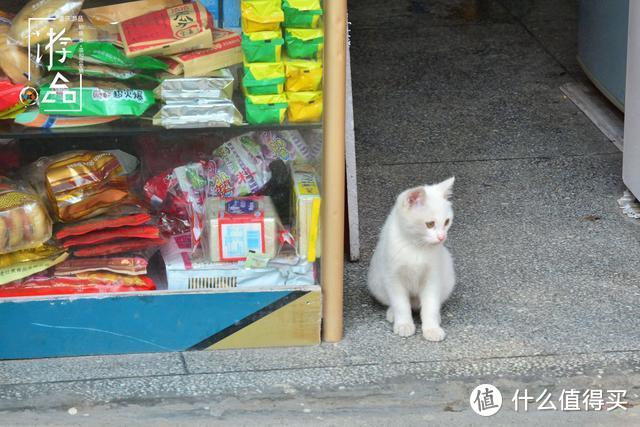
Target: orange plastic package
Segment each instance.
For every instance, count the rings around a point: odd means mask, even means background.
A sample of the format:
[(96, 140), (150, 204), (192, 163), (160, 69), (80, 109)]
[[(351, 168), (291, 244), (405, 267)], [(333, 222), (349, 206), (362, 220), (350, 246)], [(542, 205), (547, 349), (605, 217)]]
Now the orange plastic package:
[(86, 151), (65, 153), (53, 158), (43, 158), (34, 163), (31, 167), (30, 174), (33, 185), (47, 195), (54, 217), (61, 222), (72, 222), (96, 216), (115, 206), (122, 204), (130, 200), (130, 195), (127, 176), (137, 167), (137, 158), (118, 150), (113, 151)]

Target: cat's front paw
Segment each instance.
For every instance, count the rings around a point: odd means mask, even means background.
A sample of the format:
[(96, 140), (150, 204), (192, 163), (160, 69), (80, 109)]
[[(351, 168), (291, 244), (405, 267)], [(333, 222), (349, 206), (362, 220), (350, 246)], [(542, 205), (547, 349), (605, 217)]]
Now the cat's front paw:
[(394, 323), (394, 333), (395, 333), (402, 337), (408, 337), (414, 334), (416, 329), (414, 324), (412, 323), (396, 323), (398, 322)]
[(429, 341), (438, 342), (444, 340), (446, 336), (446, 332), (441, 328), (440, 327), (437, 327), (433, 328), (429, 328), (423, 329), (423, 335), (425, 339)]

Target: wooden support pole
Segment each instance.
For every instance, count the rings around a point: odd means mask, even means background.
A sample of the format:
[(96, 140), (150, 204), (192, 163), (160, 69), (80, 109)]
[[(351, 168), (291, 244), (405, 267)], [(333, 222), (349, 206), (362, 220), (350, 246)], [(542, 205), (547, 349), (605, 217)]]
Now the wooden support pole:
[(330, 342), (337, 342), (343, 338), (343, 300), (344, 254), (345, 188), (345, 99), (347, 0), (326, 0), (324, 3), (325, 9), (324, 95), (323, 160), (322, 242), (323, 246), (321, 265), (321, 280), (323, 295), (323, 340)]

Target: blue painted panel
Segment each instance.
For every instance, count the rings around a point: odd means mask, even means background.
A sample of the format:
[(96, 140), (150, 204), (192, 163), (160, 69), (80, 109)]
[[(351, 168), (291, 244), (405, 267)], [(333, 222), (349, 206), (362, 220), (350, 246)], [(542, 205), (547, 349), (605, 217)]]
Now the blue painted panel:
[(629, 0), (581, 0), (580, 5), (578, 41), (578, 56), (589, 75), (599, 87), (619, 108), (623, 109), (624, 105), (626, 81), (626, 66)]
[(88, 298), (18, 302), (6, 301), (0, 302), (0, 359), (10, 359), (86, 355), (178, 351), (187, 349), (267, 306), (289, 295), (291, 291), (263, 292), (175, 294), (160, 294), (144, 296), (112, 296), (101, 298)]
[(241, 21), (240, 0), (222, 0), (222, 16), (223, 24), (225, 28), (236, 28), (236, 29), (241, 27)]

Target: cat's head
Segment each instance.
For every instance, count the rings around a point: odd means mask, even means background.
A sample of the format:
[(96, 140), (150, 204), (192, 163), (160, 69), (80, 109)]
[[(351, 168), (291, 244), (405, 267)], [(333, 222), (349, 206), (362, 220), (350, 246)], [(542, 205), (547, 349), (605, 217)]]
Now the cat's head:
[(410, 236), (419, 242), (434, 245), (441, 244), (446, 240), (448, 231), (453, 222), (453, 211), (450, 199), (455, 178), (451, 177), (441, 183), (417, 187), (406, 190), (399, 196), (396, 205), (401, 217), (401, 225)]

